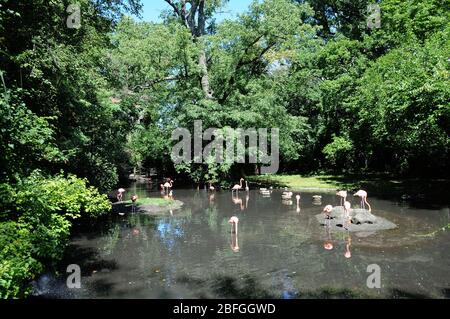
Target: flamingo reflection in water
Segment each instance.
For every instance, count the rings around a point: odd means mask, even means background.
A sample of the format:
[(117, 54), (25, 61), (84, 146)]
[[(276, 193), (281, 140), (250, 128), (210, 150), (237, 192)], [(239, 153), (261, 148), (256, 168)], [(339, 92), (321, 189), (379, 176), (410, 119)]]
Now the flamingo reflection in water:
[(323, 246), (325, 250), (332, 250), (334, 248), (333, 243), (331, 238), (330, 225), (326, 225), (326, 239)]
[(240, 199), (238, 194), (234, 195), (232, 192), (232, 200), (235, 205), (240, 205), (240, 210), (243, 211), (244, 209), (244, 207), (243, 202), (241, 198)]
[(344, 255), (344, 257), (348, 259), (352, 257), (350, 249), (351, 243), (351, 237), (349, 233), (347, 234), (346, 243), (345, 241), (346, 245)]
[(296, 199), (297, 203), (296, 212), (299, 213), (300, 213), (300, 201), (301, 197), (298, 193), (298, 195), (296, 195)]
[(231, 237), (231, 245), (230, 245), (233, 252), (238, 252), (240, 248), (239, 249), (238, 238), (238, 228), (239, 218), (235, 216), (234, 216), (230, 218), (228, 222), (229, 223), (231, 224), (231, 229), (230, 233)]

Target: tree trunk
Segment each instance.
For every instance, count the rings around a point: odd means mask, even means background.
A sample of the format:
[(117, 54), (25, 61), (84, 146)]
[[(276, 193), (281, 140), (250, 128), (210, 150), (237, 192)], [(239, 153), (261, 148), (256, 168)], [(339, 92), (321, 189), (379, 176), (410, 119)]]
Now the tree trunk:
[(202, 49), (200, 53), (199, 60), (199, 64), (201, 72), (201, 85), (204, 93), (207, 99), (213, 99), (213, 93), (210, 87), (209, 76), (208, 74), (207, 61), (205, 49)]
[[(206, 34), (206, 22), (207, 18), (205, 10), (205, 0), (198, 0), (192, 1), (180, 0), (178, 3), (172, 0), (165, 0), (173, 9), (175, 13), (181, 20), (182, 24), (190, 30), (194, 42), (198, 42), (200, 38)], [(206, 98), (209, 99), (213, 99), (213, 92), (210, 86), (206, 52), (204, 46), (199, 54), (198, 64), (201, 72), (200, 77), (201, 86)], [(187, 9), (186, 3), (190, 3), (191, 7)]]
[[(201, 72), (201, 85), (206, 98), (209, 99), (213, 99), (213, 93), (210, 87), (210, 84), (208, 70), (206, 53), (206, 49), (203, 47), (200, 53), (199, 60), (199, 65)], [(205, 0), (200, 0), (198, 8), (198, 18), (197, 27), (195, 31), (195, 37), (200, 37), (206, 34), (206, 19), (204, 7), (205, 5)]]

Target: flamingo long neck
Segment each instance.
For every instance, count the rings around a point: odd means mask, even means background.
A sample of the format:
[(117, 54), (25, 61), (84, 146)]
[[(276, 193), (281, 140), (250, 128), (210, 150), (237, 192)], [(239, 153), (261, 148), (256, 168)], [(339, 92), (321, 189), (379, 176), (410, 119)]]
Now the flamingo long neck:
[(240, 179), (240, 186), (242, 189), (243, 183), (243, 179)]
[(367, 200), (367, 198), (365, 195), (364, 199), (365, 205), (366, 203), (369, 208), (369, 212), (371, 212), (371, 207)]

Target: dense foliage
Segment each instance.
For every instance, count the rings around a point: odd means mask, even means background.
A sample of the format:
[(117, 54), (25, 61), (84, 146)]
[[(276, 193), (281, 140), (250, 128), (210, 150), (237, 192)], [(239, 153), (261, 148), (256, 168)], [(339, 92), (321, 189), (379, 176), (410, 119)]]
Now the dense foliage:
[[(194, 120), (203, 120), (203, 128), (280, 128), (281, 171), (317, 172), (322, 171), (379, 171), (400, 174), (422, 174), (431, 175), (448, 174), (449, 140), (448, 40), (449, 20), (448, 1), (380, 1), (382, 28), (368, 29), (367, 24), (369, 1), (338, 1), (316, 0), (307, 1), (267, 0), (255, 2), (237, 20), (226, 20), (218, 25), (214, 21), (214, 13), (224, 5), (224, 1), (206, 1), (209, 10), (183, 6), (184, 1), (167, 1), (173, 10), (167, 11), (161, 24), (138, 22), (124, 16), (111, 38), (113, 47), (110, 51), (109, 75), (110, 81), (126, 101), (133, 100), (140, 113), (134, 132), (129, 135), (128, 146), (134, 166), (155, 167), (170, 172), (170, 134), (174, 128), (184, 127), (193, 132)], [(238, 174), (255, 172), (255, 165), (235, 164), (217, 164), (206, 161), (202, 164), (186, 163), (175, 166), (177, 172), (197, 183), (209, 181), (217, 182)], [(186, 21), (192, 14), (204, 17)], [(206, 63), (200, 58), (206, 54)], [(187, 1), (194, 4), (203, 1)]]
[(380, 171), (396, 174), (448, 176), (450, 113), (449, 57), (450, 5), (449, 0), (376, 0), (381, 9), (381, 28), (367, 27), (369, 0), (256, 0), (236, 19), (216, 22), (216, 15), (228, 1), (224, 0), (164, 0), (168, 6), (161, 23), (140, 22), (125, 14), (137, 15), (142, 7), (138, 0), (79, 0), (82, 18), (80, 28), (68, 28), (66, 23), (70, 1), (0, 0), (0, 297), (23, 297), (27, 281), (61, 256), (73, 219), (82, 216), (96, 216), (109, 209), (108, 200), (98, 192), (109, 190), (134, 169), (145, 171), (155, 167), (161, 176), (177, 176), (198, 183), (222, 183), (243, 174), (255, 174), (261, 164), (215, 163), (210, 156), (201, 164), (193, 161), (176, 165), (171, 161), (172, 131), (183, 126), (193, 133), (194, 121), (202, 120), (203, 128), (216, 127), (223, 134), (231, 129), (280, 128), (280, 172), (311, 173), (325, 171), (345, 172)]
[[(103, 57), (109, 41), (107, 35), (122, 6), (120, 1), (79, 2), (83, 11), (84, 28), (70, 29), (66, 27), (66, 1), (13, 1), (1, 0), (0, 5), (0, 175), (0, 298), (22, 297), (28, 293), (30, 280), (60, 259), (64, 250), (73, 220), (81, 216), (94, 217), (109, 210), (110, 204), (108, 198), (91, 185), (97, 186), (104, 190), (109, 189), (116, 184), (124, 153), (123, 149), (114, 146), (126, 141), (124, 133), (129, 122), (128, 117), (111, 103), (107, 84), (100, 72)], [(132, 8), (140, 9), (131, 1)], [(90, 178), (81, 179), (75, 176)]]
[(30, 176), (21, 180), (14, 188), (7, 184), (0, 184), (0, 190), (2, 197), (2, 202), (0, 206), (0, 265), (0, 298), (22, 297), (28, 292), (28, 282), (47, 266), (52, 264), (61, 258), (70, 232), (71, 222), (82, 215), (95, 217), (109, 210), (111, 205), (107, 197), (99, 193), (97, 189), (87, 186), (87, 182), (72, 175), (66, 176), (59, 174), (53, 177), (45, 176), (38, 170), (32, 172)]

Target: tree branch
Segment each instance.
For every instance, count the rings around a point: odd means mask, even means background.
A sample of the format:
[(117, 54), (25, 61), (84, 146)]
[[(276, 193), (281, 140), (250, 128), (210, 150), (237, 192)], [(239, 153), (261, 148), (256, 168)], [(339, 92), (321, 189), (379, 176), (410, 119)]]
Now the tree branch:
[(171, 6), (179, 17), (182, 17), (182, 15), (179, 9), (175, 3), (171, 0), (163, 0)]
[(254, 63), (260, 59), (261, 59), (264, 54), (272, 48), (275, 44), (276, 43), (272, 43), (262, 50), (258, 56), (250, 60), (244, 61), (245, 56), (254, 45), (264, 37), (264, 34), (263, 34), (259, 36), (254, 40), (245, 48), (244, 52), (235, 67), (234, 71), (228, 80), (225, 86), (226, 90), (223, 95), (220, 99), (219, 101), (220, 103), (224, 103), (228, 97), (230, 93), (230, 89), (234, 84), (236, 75), (240, 68), (246, 65)]
[(167, 81), (181, 80), (179, 79), (185, 78), (182, 76), (169, 76), (164, 78), (156, 79), (152, 80), (144, 84), (138, 85), (133, 88), (133, 91), (139, 88), (142, 89), (150, 88), (156, 84)]

